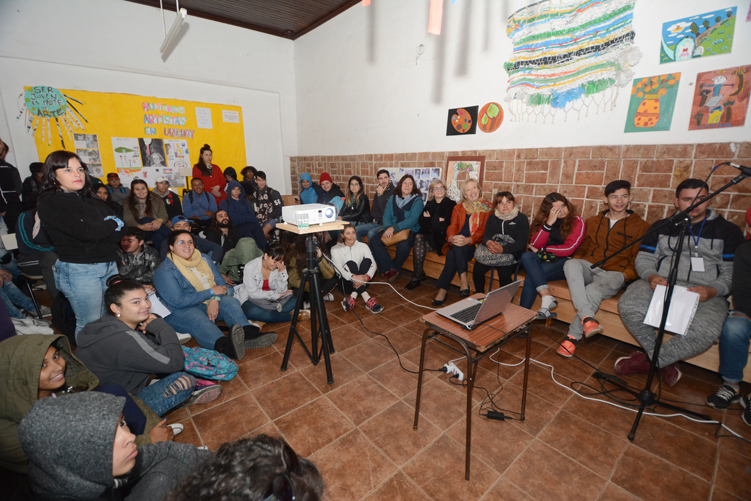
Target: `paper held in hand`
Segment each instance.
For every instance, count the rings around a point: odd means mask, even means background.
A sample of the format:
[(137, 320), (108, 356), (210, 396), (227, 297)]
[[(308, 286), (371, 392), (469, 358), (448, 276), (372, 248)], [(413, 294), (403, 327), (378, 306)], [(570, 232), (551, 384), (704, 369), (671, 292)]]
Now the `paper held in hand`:
[[(675, 285), (665, 328), (666, 331), (677, 334), (685, 335), (697, 309), (700, 297), (698, 293), (687, 291), (689, 290), (685, 287)], [(658, 328), (662, 317), (664, 300), (667, 291), (667, 287), (663, 285), (656, 285), (649, 308), (643, 323)]]
[(154, 293), (151, 293), (147, 295), (151, 303), (150, 313), (158, 315), (164, 318), (170, 315), (171, 311), (162, 303), (158, 296)]

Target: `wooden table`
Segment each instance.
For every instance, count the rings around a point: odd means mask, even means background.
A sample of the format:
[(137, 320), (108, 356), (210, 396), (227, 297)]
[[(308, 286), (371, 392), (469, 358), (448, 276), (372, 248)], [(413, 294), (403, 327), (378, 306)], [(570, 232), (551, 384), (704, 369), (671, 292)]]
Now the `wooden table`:
[[(465, 479), (469, 480), (470, 474), (472, 395), (478, 362), (491, 353), (492, 349), (527, 331), (527, 340), (520, 419), (524, 421), (531, 343), (530, 326), (537, 313), (514, 304), (510, 304), (505, 313), (484, 323), (472, 331), (468, 331), (458, 324), (434, 312), (427, 314), (420, 319), (427, 327), (423, 334), (420, 359), (415, 411), (414, 429), (418, 429), (422, 381), (426, 343), (431, 332), (449, 339), (457, 343), (463, 348), (467, 363), (467, 398)], [(473, 298), (482, 299), (485, 294), (475, 294)], [(462, 353), (458, 349), (451, 347), (455, 351)], [(472, 350), (477, 354), (472, 356)]]

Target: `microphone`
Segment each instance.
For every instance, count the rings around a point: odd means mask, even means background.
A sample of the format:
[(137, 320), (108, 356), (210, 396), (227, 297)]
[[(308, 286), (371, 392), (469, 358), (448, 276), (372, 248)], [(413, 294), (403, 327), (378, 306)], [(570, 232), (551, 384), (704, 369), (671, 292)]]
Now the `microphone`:
[(751, 177), (751, 168), (749, 167), (743, 166), (739, 164), (728, 162), (727, 165), (739, 170), (744, 174)]

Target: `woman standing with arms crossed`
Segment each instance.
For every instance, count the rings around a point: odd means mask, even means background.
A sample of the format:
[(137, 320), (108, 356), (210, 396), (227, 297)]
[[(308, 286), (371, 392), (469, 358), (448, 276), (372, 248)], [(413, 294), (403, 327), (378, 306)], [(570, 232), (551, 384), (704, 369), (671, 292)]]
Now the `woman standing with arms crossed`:
[(204, 189), (215, 197), (217, 205), (227, 197), (225, 190), (227, 182), (220, 167), (212, 163), (213, 153), (208, 144), (205, 144), (200, 150), (200, 157), (197, 163), (193, 166), (192, 177), (201, 179), (204, 184)]
[(124, 223), (106, 203), (91, 192), (91, 180), (79, 156), (73, 153), (61, 150), (52, 153), (47, 157), (43, 170), (43, 190), (39, 198), (38, 214), (55, 247), (58, 259), (53, 268), (56, 286), (70, 302), (76, 317), (75, 335), (87, 324), (101, 317), (104, 313), (104, 295), (107, 279), (118, 273), (116, 251), (122, 238), (127, 232)]

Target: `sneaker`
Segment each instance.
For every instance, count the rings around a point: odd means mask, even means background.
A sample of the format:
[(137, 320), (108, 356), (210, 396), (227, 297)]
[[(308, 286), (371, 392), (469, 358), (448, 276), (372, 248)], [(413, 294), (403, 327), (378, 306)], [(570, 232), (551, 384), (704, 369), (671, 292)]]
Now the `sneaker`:
[(43, 318), (52, 316), (52, 312), (50, 307), (42, 305), (39, 306), (39, 307), (42, 317)]
[(264, 327), (265, 323), (266, 322), (263, 322), (255, 320), (253, 321), (249, 320), (249, 324), (257, 328), (259, 331)]
[[(323, 301), (326, 302), (333, 302), (335, 299), (333, 294), (331, 293), (329, 293), (324, 296), (323, 297)], [(308, 309), (310, 308), (305, 308)]]
[(741, 397), (740, 402), (741, 405), (744, 409), (742, 416), (744, 423), (751, 427), (751, 392), (748, 395)]
[(591, 337), (602, 332), (602, 327), (600, 323), (593, 317), (585, 317), (582, 321), (582, 328), (584, 332), (584, 336), (587, 338)]
[(188, 406), (195, 404), (205, 404), (216, 400), (222, 393), (223, 389), (221, 385), (214, 382), (196, 379), (196, 387), (189, 400)]
[(375, 298), (372, 297), (366, 302), (366, 306), (372, 313), (376, 314), (381, 313), (384, 309), (383, 305), (378, 304)]
[(298, 314), (298, 321), (305, 321), (310, 319), (311, 318), (311, 314), (309, 310), (300, 310)]
[(229, 344), (228, 349), (228, 356), (236, 360), (242, 359), (245, 353), (245, 332), (242, 325), (236, 324), (230, 328), (230, 331), (228, 337)]
[(193, 337), (189, 334), (185, 333), (176, 333), (180, 344), (186, 344)]
[(381, 274), (383, 278), (389, 282), (390, 284), (394, 279), (395, 281), (397, 274), (398, 276), (398, 272), (396, 269), (392, 269), (388, 271)]
[(394, 270), (393, 269), (394, 273), (388, 280), (389, 283), (391, 283), (395, 282), (398, 277), (400, 276), (400, 272), (398, 270)]
[(180, 423), (175, 423), (171, 424), (168, 424), (167, 427), (171, 428), (173, 432), (173, 437), (177, 436), (178, 435), (184, 431), (184, 427), (185, 426)]
[(267, 332), (263, 333), (255, 329), (255, 326), (247, 326), (243, 328), (245, 333), (244, 336), (244, 345), (246, 350), (251, 349), (258, 349), (270, 346), (279, 338), (275, 332)]
[(349, 296), (343, 300), (341, 304), (344, 311), (347, 312), (354, 308), (356, 304), (356, 302), (354, 298), (350, 296)]
[(628, 356), (621, 357), (615, 362), (614, 367), (615, 373), (619, 375), (640, 374), (645, 374), (649, 372), (650, 368), (650, 363), (648, 358), (644, 352), (635, 352)]
[(726, 384), (722, 384), (715, 394), (707, 397), (706, 404), (711, 407), (720, 410), (724, 410), (730, 407), (734, 403), (740, 401), (742, 397), (734, 388)]
[(681, 371), (679, 369), (679, 362), (675, 362), (660, 370), (660, 376), (663, 382), (670, 387), (675, 386), (680, 379), (682, 375)]
[(567, 358), (571, 358), (574, 354), (576, 349), (576, 346), (579, 340), (569, 335), (568, 335), (566, 339), (562, 342), (558, 348), (557, 353), (562, 356)]
[(551, 318), (557, 317), (557, 313), (552, 312), (547, 308), (541, 308), (538, 312), (538, 319), (543, 319), (545, 320)]

